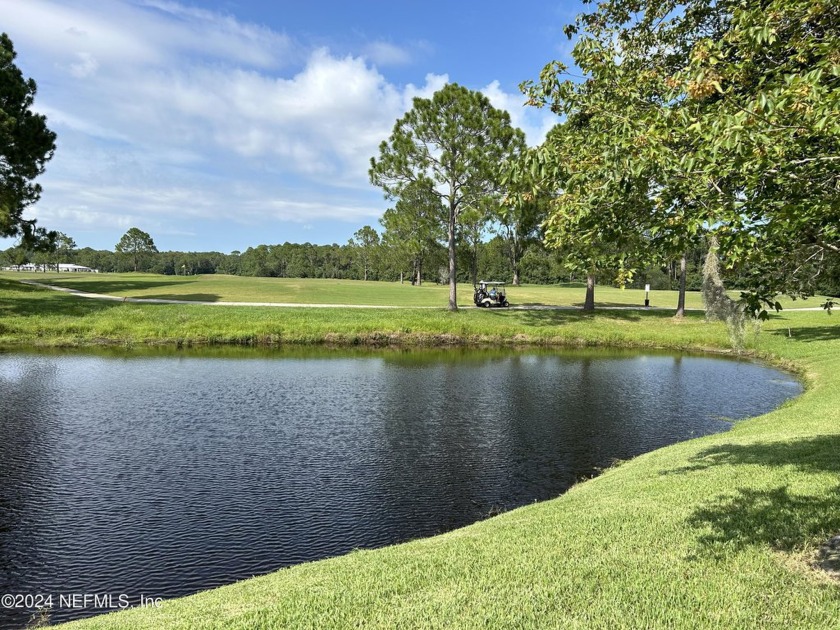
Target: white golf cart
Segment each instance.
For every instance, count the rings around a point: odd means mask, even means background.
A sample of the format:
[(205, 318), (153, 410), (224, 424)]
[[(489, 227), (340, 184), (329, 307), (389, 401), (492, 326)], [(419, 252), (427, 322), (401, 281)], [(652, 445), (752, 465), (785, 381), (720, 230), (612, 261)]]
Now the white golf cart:
[(474, 287), (474, 302), (477, 307), (483, 307), (487, 308), (494, 307), (508, 307), (509, 303), (506, 296), (505, 286), (506, 282), (486, 281), (480, 281), (478, 285)]

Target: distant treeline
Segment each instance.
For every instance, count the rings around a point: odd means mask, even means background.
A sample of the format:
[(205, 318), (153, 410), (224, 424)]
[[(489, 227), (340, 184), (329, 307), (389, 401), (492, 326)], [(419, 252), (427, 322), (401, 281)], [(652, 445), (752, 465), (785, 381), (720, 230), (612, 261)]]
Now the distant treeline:
[[(139, 260), (139, 271), (167, 275), (227, 274), (231, 275), (294, 278), (364, 279), (373, 280), (411, 282), (416, 275), (412, 265), (393, 251), (381, 244), (366, 248), (354, 243), (324, 245), (287, 243), (273, 245), (260, 245), (241, 252), (147, 252)], [(24, 252), (18, 246), (0, 252), (0, 268), (28, 263), (54, 265), (61, 263), (73, 263), (106, 272), (129, 272), (134, 270), (134, 259), (126, 254), (89, 248), (65, 249), (54, 252)], [(512, 281), (512, 272), (504, 239), (497, 237), (459, 253), (459, 282), (472, 282), (474, 273), (479, 279)], [(521, 283), (550, 284), (585, 281), (584, 275), (570, 271), (564, 264), (562, 252), (546, 249), (538, 240), (529, 244), (521, 261)], [(659, 266), (651, 266), (635, 275), (627, 287), (642, 288), (647, 283), (655, 290), (677, 289), (678, 279), (676, 263)], [(421, 272), (423, 282), (448, 283), (446, 249), (439, 245), (431, 249)], [(705, 247), (699, 247), (689, 252), (687, 259), (687, 289), (700, 290)], [(832, 295), (840, 294), (840, 269), (824, 276), (818, 284), (820, 293)], [(606, 269), (598, 273), (598, 282), (609, 285), (615, 281), (615, 270)], [(729, 285), (736, 288), (747, 271), (729, 272)]]

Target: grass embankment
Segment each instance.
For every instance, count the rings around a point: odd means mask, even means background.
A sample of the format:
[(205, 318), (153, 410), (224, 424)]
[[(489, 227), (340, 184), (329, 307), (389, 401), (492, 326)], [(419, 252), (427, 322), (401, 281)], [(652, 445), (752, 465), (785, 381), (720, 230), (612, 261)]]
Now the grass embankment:
[[(772, 413), (736, 424), (731, 431), (671, 446), (635, 459), (575, 487), (557, 499), (519, 509), (438, 537), (294, 567), (187, 598), (165, 602), (160, 609), (138, 609), (74, 623), (72, 628), (343, 627), (786, 628), (836, 628), (840, 617), (840, 583), (811, 568), (818, 545), (840, 530), (840, 321), (822, 312), (775, 315), (754, 342), (756, 353), (795, 363), (807, 376), (809, 391)], [(414, 326), (425, 334), (482, 335), (511, 339), (622, 345), (725, 348), (727, 336), (722, 326), (693, 318), (677, 324), (666, 314), (647, 312), (604, 312), (590, 316), (564, 311), (542, 312), (324, 311), (297, 309), (217, 309), (197, 307), (103, 304), (32, 289), (21, 290), (5, 283), (0, 294), (0, 343), (41, 331), (44, 339), (95, 339), (96, 330), (127, 321), (120, 335), (142, 325), (163, 340), (168, 319), (182, 333), (198, 333), (201, 326), (233, 326), (214, 319), (229, 312), (244, 328), (249, 321), (269, 335), (296, 322), (310, 331), (339, 330), (349, 339), (360, 330), (397, 331)], [(79, 328), (71, 331), (58, 321), (73, 313)]]
[[(265, 345), (322, 343), (376, 345), (442, 345), (466, 343), (603, 345), (696, 348), (719, 346), (727, 339), (722, 328), (705, 325), (699, 312), (691, 314), (683, 323), (670, 326), (651, 326), (647, 336), (639, 336), (636, 331), (640, 322), (672, 322), (670, 311), (604, 311), (596, 315), (575, 311), (523, 311), (469, 308), (452, 314), (443, 308), (353, 309), (272, 308), (235, 306), (220, 308), (201, 305), (137, 304), (80, 298), (0, 278), (0, 346), (27, 345), (47, 346), (124, 345), (194, 345), (217, 344)], [(389, 291), (388, 285), (368, 284), (366, 292)]]
[[(129, 274), (111, 275), (7, 274), (0, 277), (0, 346), (23, 345), (51, 346), (114, 345), (193, 345), (216, 344), (264, 345), (324, 343), (378, 345), (446, 345), (455, 343), (609, 345), (640, 347), (708, 348), (726, 343), (722, 328), (704, 325), (700, 313), (691, 313), (682, 323), (654, 328), (645, 335), (638, 335), (633, 324), (653, 320), (671, 322), (671, 311), (602, 311), (595, 315), (574, 311), (467, 310), (453, 314), (440, 307), (447, 302), (446, 288), (352, 281), (292, 280), (214, 276), (178, 278)], [(359, 310), (231, 306), (211, 308), (201, 305), (136, 304), (80, 298), (18, 283), (20, 279), (44, 281), (80, 290), (124, 297), (147, 297), (217, 301), (301, 302), (309, 294), (313, 303), (334, 303), (395, 305), (410, 304), (408, 308)], [(576, 305), (582, 298), (583, 288), (532, 286), (513, 289), (531, 304)], [(604, 288), (602, 298), (612, 305), (637, 303), (642, 292)], [(699, 301), (697, 294), (689, 294), (689, 305)], [(676, 302), (676, 293), (671, 293), (665, 297)], [(472, 295), (465, 286), (460, 294)]]

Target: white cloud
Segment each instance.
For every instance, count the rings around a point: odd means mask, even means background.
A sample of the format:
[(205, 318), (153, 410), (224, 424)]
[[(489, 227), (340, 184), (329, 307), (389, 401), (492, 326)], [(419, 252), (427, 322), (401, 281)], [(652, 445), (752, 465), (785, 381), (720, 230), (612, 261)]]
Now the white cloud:
[(38, 111), (46, 116), (50, 127), (59, 127), (80, 132), (89, 137), (115, 141), (128, 142), (128, 137), (116, 130), (106, 128), (94, 121), (87, 119), (81, 111), (79, 115), (69, 113), (52, 107), (38, 104)]
[[(295, 58), (294, 44), (288, 36), (259, 25), (243, 23), (230, 16), (169, 1), (157, 0), (144, 0), (143, 5), (157, 10), (164, 14), (158, 25), (166, 34), (177, 35), (177, 39), (169, 41), (169, 45), (182, 50), (212, 54), (226, 61), (232, 60), (265, 68), (275, 67)], [(166, 18), (177, 18), (174, 22)]]
[(70, 71), (73, 76), (77, 78), (85, 78), (94, 74), (99, 67), (99, 63), (92, 54), (85, 52), (78, 52), (74, 55), (80, 60), (76, 63), (70, 65)]
[(171, 62), (174, 54), (212, 58), (228, 64), (243, 64), (254, 67), (271, 68), (299, 60), (298, 53), (290, 37), (263, 27), (238, 22), (234, 18), (199, 10), (192, 10), (175, 3), (149, 2), (139, 5), (123, 0), (108, 0), (92, 3), (81, 0), (0, 0), (0, 12), (3, 16), (3, 27), (16, 43), (23, 42), (57, 59), (86, 54), (115, 71), (125, 71), (125, 64), (165, 64)]
[(141, 217), (125, 214), (117, 215), (107, 212), (94, 211), (84, 205), (77, 205), (58, 209), (46, 208), (39, 211), (39, 220), (49, 225), (74, 224), (84, 229), (108, 227), (117, 230), (125, 230), (131, 227)]
[(359, 205), (335, 204), (322, 201), (302, 201), (286, 199), (274, 199), (266, 200), (260, 199), (243, 202), (239, 209), (245, 217), (262, 218), (267, 211), (279, 220), (300, 223), (310, 221), (315, 217), (322, 219), (345, 221), (359, 223), (376, 221), (381, 214), (381, 210), (369, 205)]
[(425, 76), (425, 85), (418, 87), (412, 84), (408, 84), (404, 89), (403, 108), (406, 112), (412, 107), (414, 98), (431, 98), (437, 91), (441, 89), (449, 82), (449, 78), (448, 74), (438, 75), (430, 73)]
[(536, 108), (525, 105), (525, 98), (521, 93), (511, 94), (504, 92), (498, 81), (494, 81), (480, 91), (490, 100), (494, 108), (507, 110), (511, 117), (511, 123), (525, 132), (528, 144), (532, 146), (542, 143), (547, 133), (558, 121), (558, 117), (549, 110)]
[(299, 173), (329, 175), (337, 183), (348, 184), (366, 172), (367, 162), (390, 132), (394, 122), (410, 105), (410, 95), (430, 93), (446, 79), (430, 75), (425, 86), (417, 87), (410, 85), (401, 91), (358, 57), (335, 58), (325, 48), (313, 51), (303, 70), (288, 79), (250, 70), (221, 68), (214, 66), (191, 66), (159, 70), (121, 83), (118, 97), (109, 101), (110, 113), (102, 112), (103, 116), (121, 119), (122, 128), (133, 128), (132, 136), (137, 144), (159, 147), (175, 143), (232, 153), (248, 159), (281, 159), (283, 169)]
[(107, 2), (99, 6), (101, 13), (82, 5), (74, 6), (72, 2), (60, 3), (49, 0), (0, 0), (0, 12), (3, 16), (3, 27), (18, 47), (22, 44), (54, 59), (56, 65), (62, 65), (62, 60), (75, 57), (80, 53), (107, 60), (113, 64), (150, 62), (162, 59), (156, 40), (145, 35), (151, 31), (145, 17), (127, 4)]
[(412, 56), (406, 49), (388, 42), (378, 41), (367, 44), (363, 51), (365, 57), (378, 66), (389, 66), (404, 65), (412, 62)]

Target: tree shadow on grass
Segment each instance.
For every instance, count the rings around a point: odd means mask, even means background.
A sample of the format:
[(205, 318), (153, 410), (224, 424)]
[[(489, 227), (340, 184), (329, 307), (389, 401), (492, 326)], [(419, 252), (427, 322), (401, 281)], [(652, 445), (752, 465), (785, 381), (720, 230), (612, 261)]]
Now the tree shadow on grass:
[(795, 441), (775, 442), (764, 442), (744, 445), (738, 444), (724, 444), (703, 450), (689, 460), (689, 465), (660, 473), (665, 475), (699, 471), (718, 465), (728, 465), (749, 464), (765, 466), (792, 466), (804, 472), (827, 472), (840, 473), (840, 435), (827, 434)]
[[(0, 279), (0, 321), (7, 317), (52, 316), (76, 318), (100, 314), (123, 305), (123, 299), (104, 299), (88, 298)], [(218, 301), (220, 296), (213, 294), (188, 294), (178, 295), (166, 294), (159, 296), (159, 299), (181, 299), (187, 301), (204, 301), (213, 302)], [(11, 297), (3, 297), (4, 291), (10, 291)]]
[[(673, 319), (673, 312), (662, 310), (600, 310), (596, 308), (595, 312), (586, 312), (582, 310), (557, 310), (541, 309), (518, 311), (523, 322), (528, 325), (539, 326), (560, 326), (566, 324), (589, 320), (595, 317), (619, 321), (635, 322), (644, 319), (648, 319), (661, 321)], [(686, 320), (703, 320), (703, 313), (686, 313)]]
[[(11, 317), (50, 316), (82, 317), (112, 309), (120, 305), (121, 301), (100, 300), (76, 297), (71, 295), (0, 279), (0, 318)], [(12, 297), (8, 298), (3, 297), (3, 291), (12, 291)]]
[[(611, 307), (632, 308), (645, 309), (643, 300), (639, 303), (617, 302), (607, 302), (597, 301), (595, 304), (596, 312), (599, 307)], [(582, 308), (584, 305), (584, 300), (570, 304), (573, 306)], [(667, 308), (672, 316), (676, 310), (676, 306), (673, 309)], [(662, 309), (662, 305), (656, 305), (658, 310)]]
[(741, 487), (734, 496), (728, 495), (718, 497), (694, 512), (688, 522), (696, 527), (710, 528), (710, 532), (701, 536), (698, 541), (707, 548), (718, 549), (723, 545), (740, 549), (753, 546), (767, 546), (780, 551), (792, 551), (809, 542), (818, 542), (828, 538), (840, 531), (840, 485), (821, 495), (804, 495), (792, 494), (786, 486), (780, 486), (767, 490), (757, 490)]
[(148, 295), (137, 296), (133, 299), (144, 300), (149, 300), (153, 299), (162, 300), (171, 300), (193, 302), (219, 302), (221, 297), (219, 294), (200, 293), (178, 294), (168, 294)]
[(803, 327), (792, 327), (770, 331), (773, 335), (786, 337), (794, 341), (805, 342), (840, 340), (840, 320), (837, 325), (831, 326)]
[[(815, 495), (792, 493), (786, 484), (767, 489), (740, 487), (733, 493), (722, 494), (696, 509), (688, 520), (691, 525), (710, 530), (699, 538), (699, 542), (709, 553), (718, 553), (732, 547), (767, 546), (780, 551), (791, 551), (806, 544), (824, 540), (840, 531), (840, 486)], [(689, 466), (661, 473), (675, 474), (699, 471), (719, 465), (754, 465), (766, 467), (790, 467), (805, 473), (840, 473), (840, 435), (828, 434), (787, 442), (768, 442), (753, 444), (724, 444), (703, 450), (691, 459)]]
[(191, 281), (176, 279), (170, 276), (163, 276), (159, 278), (96, 280), (74, 277), (48, 278), (41, 280), (37, 278), (30, 278), (34, 281), (49, 285), (50, 284), (84, 292), (103, 294), (111, 294), (126, 291), (139, 291), (147, 289), (154, 289), (191, 283)]

